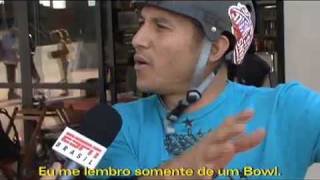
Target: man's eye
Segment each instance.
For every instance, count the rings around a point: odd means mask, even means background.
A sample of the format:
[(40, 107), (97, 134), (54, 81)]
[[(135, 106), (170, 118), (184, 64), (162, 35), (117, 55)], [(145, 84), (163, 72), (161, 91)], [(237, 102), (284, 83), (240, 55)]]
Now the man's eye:
[(156, 24), (157, 27), (163, 29), (167, 29), (167, 26), (160, 24)]

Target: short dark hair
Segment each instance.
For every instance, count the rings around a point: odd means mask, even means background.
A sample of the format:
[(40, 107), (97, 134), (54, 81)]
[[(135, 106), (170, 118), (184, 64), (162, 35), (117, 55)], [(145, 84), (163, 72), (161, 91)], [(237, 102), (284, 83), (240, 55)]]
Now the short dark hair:
[(229, 41), (229, 47), (226, 52), (226, 54), (233, 50), (234, 50), (236, 43), (236, 39), (234, 35), (228, 31), (223, 31), (222, 34), (223, 35), (227, 37)]
[(252, 9), (251, 5), (247, 4), (245, 5), (249, 12), (252, 13)]

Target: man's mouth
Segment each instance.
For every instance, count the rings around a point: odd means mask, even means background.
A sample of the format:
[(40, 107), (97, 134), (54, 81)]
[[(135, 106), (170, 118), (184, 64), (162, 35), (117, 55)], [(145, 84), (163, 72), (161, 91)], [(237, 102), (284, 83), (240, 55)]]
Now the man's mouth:
[(135, 55), (134, 58), (135, 64), (134, 68), (137, 70), (139, 70), (143, 68), (148, 67), (150, 64), (149, 63), (143, 56), (139, 55)]

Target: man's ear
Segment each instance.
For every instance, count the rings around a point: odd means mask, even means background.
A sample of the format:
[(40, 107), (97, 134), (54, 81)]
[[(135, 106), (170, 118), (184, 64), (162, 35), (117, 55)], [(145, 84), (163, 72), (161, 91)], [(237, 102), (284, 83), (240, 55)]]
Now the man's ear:
[(210, 55), (209, 58), (209, 63), (214, 63), (221, 59), (228, 49), (230, 44), (230, 43), (227, 37), (223, 35), (222, 35), (214, 42), (213, 42)]

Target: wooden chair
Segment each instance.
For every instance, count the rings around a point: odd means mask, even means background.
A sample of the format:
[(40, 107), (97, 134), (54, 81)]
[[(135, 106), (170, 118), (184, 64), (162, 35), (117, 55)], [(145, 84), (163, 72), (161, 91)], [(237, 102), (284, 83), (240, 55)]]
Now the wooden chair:
[[(18, 178), (18, 173), (20, 166), (21, 163), (20, 158), (20, 153), (21, 145), (20, 147), (19, 135), (16, 126), (15, 127), (13, 116), (15, 116), (17, 109), (14, 109), (13, 113), (11, 114), (5, 109), (4, 108), (0, 108), (0, 112), (1, 118), (5, 118), (1, 120), (8, 120), (9, 122), (5, 132), (2, 126), (1, 121), (0, 122), (1, 143), (4, 143), (4, 147), (1, 147), (3, 152), (4, 151), (8, 151), (6, 152), (8, 153), (2, 154), (2, 158), (0, 160), (0, 170), (2, 170), (3, 175), (9, 180)], [(12, 139), (11, 137), (10, 139), (10, 133), (12, 129), (14, 134)], [(15, 170), (14, 165), (15, 161), (17, 163), (17, 167)]]
[(34, 165), (33, 161), (36, 155), (36, 148), (39, 142), (40, 137), (41, 133), (41, 127), (43, 123), (46, 111), (46, 107), (38, 108), (18, 108), (16, 107), (14, 111), (15, 113), (13, 117), (12, 116), (13, 121), (21, 120), (25, 122), (25, 126), (27, 122), (32, 128), (32, 131), (31, 136), (27, 139), (29, 139), (28, 143), (25, 143), (23, 147), (22, 145), (21, 160), (21, 169), (19, 169), (19, 173), (23, 178), (24, 179), (33, 179), (37, 173), (35, 172), (36, 168), (32, 166)]
[[(48, 106), (44, 105), (39, 107), (33, 108), (18, 108), (14, 111), (12, 119), (15, 121), (22, 120), (26, 122), (30, 122), (33, 130), (30, 136), (29, 141), (23, 148), (22, 156), (21, 169), (20, 173), (23, 179), (29, 179), (31, 180), (39, 178), (37, 171), (38, 165), (35, 159), (39, 157), (37, 153), (37, 148), (39, 145), (43, 147), (44, 146), (43, 142), (45, 142), (46, 135), (56, 133), (58, 136), (68, 124), (70, 120), (69, 119), (68, 114), (64, 108), (58, 107)], [(58, 125), (53, 127), (43, 128), (43, 124), (46, 117), (55, 117), (58, 121)], [(51, 146), (49, 149), (51, 150)]]
[[(19, 158), (6, 163), (2, 163), (6, 166), (1, 166), (0, 162), (0, 169), (1, 169), (8, 174), (7, 177), (9, 179), (15, 178), (20, 179), (37, 179), (37, 168), (35, 162), (34, 163), (35, 158), (38, 158), (37, 151), (37, 147), (40, 143), (42, 146), (46, 139), (47, 135), (51, 135), (53, 132), (59, 135), (66, 126), (73, 127), (77, 127), (88, 107), (87, 106), (91, 106), (96, 103), (96, 100), (92, 100), (92, 102), (90, 101), (89, 105), (86, 104), (85, 109), (74, 109), (74, 107), (80, 107), (79, 102), (83, 105), (83, 101), (78, 101), (66, 103), (63, 101), (56, 103), (47, 104), (41, 103), (33, 108), (29, 108), (15, 107), (12, 113), (10, 114), (4, 109), (1, 110), (0, 113), (4, 114), (7, 118), (5, 118), (9, 120), (7, 128), (4, 130), (7, 135), (13, 130), (15, 134), (15, 139), (17, 139), (20, 146), (19, 135), (17, 129), (15, 125), (17, 121), (21, 121), (21, 123), (27, 122), (32, 128), (32, 132), (28, 139), (28, 143), (24, 143), (21, 147)], [(54, 127), (42, 128), (43, 124), (46, 117), (55, 117), (58, 125)], [(8, 170), (9, 165), (15, 162), (18, 162), (18, 166), (17, 169)]]

